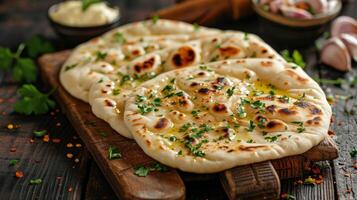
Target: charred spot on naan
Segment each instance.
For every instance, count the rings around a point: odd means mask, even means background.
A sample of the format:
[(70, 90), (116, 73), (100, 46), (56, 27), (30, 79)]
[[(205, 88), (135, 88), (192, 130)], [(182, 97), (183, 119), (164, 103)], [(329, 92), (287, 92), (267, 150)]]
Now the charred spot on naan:
[(266, 67), (272, 67), (273, 66), (273, 62), (269, 61), (261, 61), (261, 66)]
[(168, 128), (170, 124), (170, 121), (166, 118), (160, 118), (156, 123), (154, 126), (155, 129), (162, 130)]
[(239, 150), (244, 151), (250, 151), (248, 152), (256, 151), (262, 149), (267, 149), (268, 147), (264, 145), (250, 146), (239, 145)]
[(306, 124), (311, 125), (320, 125), (320, 123), (322, 120), (322, 118), (318, 116), (319, 117), (313, 117), (315, 118), (306, 121)]
[(267, 112), (268, 111), (270, 113), (274, 113), (276, 110), (277, 106), (275, 105), (270, 105), (265, 108)]
[(278, 113), (282, 115), (286, 115), (289, 116), (298, 114), (298, 112), (292, 108), (282, 108), (278, 110)]
[(212, 108), (212, 111), (215, 113), (227, 113), (228, 111), (228, 110), (225, 104), (214, 104)]
[(183, 46), (178, 49), (176, 53), (173, 54), (172, 59), (173, 66), (177, 68), (185, 67), (193, 64), (195, 60), (196, 56), (196, 54), (194, 50), (189, 46)]
[(231, 57), (237, 55), (240, 51), (240, 49), (236, 47), (230, 46), (226, 46), (228, 47), (220, 47), (219, 50), (221, 56), (225, 58), (227, 57)]
[(309, 82), (309, 79), (305, 78), (301, 76), (297, 73), (296, 72), (296, 71), (290, 69), (286, 69), (285, 71), (286, 75), (293, 79), (295, 79), (297, 81), (301, 84), (305, 84)]
[(105, 99), (104, 102), (106, 106), (110, 107), (114, 107), (115, 105), (116, 104), (111, 101), (107, 99)]
[(274, 120), (270, 120), (267, 124), (266, 122), (265, 128), (270, 132), (285, 131), (287, 129), (287, 125), (282, 121), (277, 119), (272, 119)]
[(134, 67), (135, 72), (140, 73), (144, 71), (149, 71), (153, 69), (155, 64), (155, 59), (156, 58), (152, 57), (150, 58), (145, 61), (144, 62), (135, 64)]
[(322, 113), (321, 109), (318, 108), (314, 105), (310, 103), (303, 101), (298, 101), (293, 104), (299, 107), (304, 109), (308, 109), (310, 114), (315, 115), (321, 115)]

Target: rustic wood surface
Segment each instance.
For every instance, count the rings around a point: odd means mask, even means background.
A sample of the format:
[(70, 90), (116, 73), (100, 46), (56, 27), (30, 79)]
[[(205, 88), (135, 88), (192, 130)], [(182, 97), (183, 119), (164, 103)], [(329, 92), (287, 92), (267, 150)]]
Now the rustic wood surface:
[[(101, 173), (89, 157), (84, 147), (77, 149), (69, 149), (64, 146), (69, 142), (76, 143), (76, 135), (63, 114), (53, 111), (54, 115), (32, 116), (28, 117), (12, 113), (12, 106), (18, 97), (15, 92), (18, 87), (6, 74), (0, 73), (0, 176), (0, 195), (2, 199), (115, 199), (113, 192)], [(356, 115), (348, 115), (344, 112), (346, 105), (351, 106), (356, 99), (347, 101), (338, 100), (333, 107), (336, 114), (333, 129), (337, 135), (337, 141), (341, 151), (339, 159), (332, 163), (321, 163), (325, 166), (322, 172), (325, 181), (318, 186), (300, 185), (294, 185), (295, 179), (282, 181), (282, 191), (290, 193), (300, 199), (333, 199), (337, 196), (341, 199), (356, 199), (357, 185), (356, 171), (351, 165), (356, 161), (351, 159), (349, 152), (356, 144)], [(0, 5), (0, 46), (6, 46), (14, 48), (21, 42), (35, 34), (41, 34), (51, 39), (55, 44), (58, 50), (70, 47), (54, 36), (44, 15), (48, 6), (59, 1), (51, 0), (28, 1), (24, 0), (1, 0)], [(174, 1), (150, 1), (140, 0), (128, 1), (113, 1), (122, 7), (123, 23), (144, 18), (153, 10), (172, 3)], [(187, 199), (226, 199), (222, 188), (218, 181), (208, 181), (197, 184), (191, 181), (187, 186)], [(287, 45), (284, 43), (270, 40), (263, 32), (256, 16), (245, 20), (217, 24), (216, 27), (235, 29), (256, 33), (262, 37), (278, 50)], [(334, 78), (345, 76), (325, 66), (318, 67), (314, 48), (307, 47), (301, 50), (308, 64), (307, 72), (314, 77)], [(63, 139), (59, 144), (42, 142), (39, 138), (33, 143), (29, 142), (32, 136), (32, 130), (48, 129), (51, 137)], [(335, 93), (345, 96), (355, 95), (356, 87), (349, 89), (326, 85), (325, 89), (330, 88)], [(357, 3), (352, 1), (343, 10), (343, 14), (356, 17)], [(28, 180), (40, 177), (45, 181), (40, 185), (29, 185)], [(75, 164), (74, 159), (69, 159), (65, 156), (67, 152), (73, 152), (77, 158), (80, 154), (80, 162)], [(25, 178), (17, 180), (13, 174), (17, 169), (24, 172)], [(14, 167), (8, 166), (9, 159), (20, 158), (20, 163)], [(10, 123), (21, 125), (21, 127), (13, 130), (5, 128)], [(9, 151), (16, 146), (16, 152)], [(56, 127), (57, 122), (62, 124)], [(335, 179), (336, 184), (332, 186)]]

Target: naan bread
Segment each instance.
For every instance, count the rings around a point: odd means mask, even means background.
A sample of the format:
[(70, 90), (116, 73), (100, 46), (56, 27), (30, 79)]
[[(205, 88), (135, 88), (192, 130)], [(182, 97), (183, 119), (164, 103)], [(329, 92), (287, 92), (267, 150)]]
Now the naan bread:
[(111, 72), (117, 76), (104, 78), (102, 76), (99, 82), (94, 83), (89, 92), (89, 103), (91, 104), (93, 113), (98, 117), (108, 122), (112, 128), (122, 135), (127, 137), (132, 138), (131, 134), (124, 123), (123, 116), (124, 104), (126, 99), (130, 94), (132, 90), (144, 81), (148, 80), (161, 73), (172, 70), (181, 68), (220, 60), (224, 60), (234, 58), (267, 58), (283, 60), (276, 52), (255, 35), (251, 34), (246, 34), (238, 32), (227, 32), (213, 36), (209, 36), (199, 40), (195, 40), (182, 44), (177, 44), (159, 51), (155, 51), (139, 57), (128, 63), (123, 67)]
[(298, 66), (269, 59), (240, 59), (224, 61), (175, 70), (164, 73), (148, 81), (137, 87), (126, 101), (124, 119), (135, 140), (148, 155), (164, 164), (187, 172), (202, 173), (210, 173), (217, 172), (237, 166), (303, 153), (326, 138), (331, 116), (331, 109), (322, 90), (317, 83), (313, 80)]
[(100, 37), (91, 40), (77, 47), (63, 66), (60, 73), (60, 80), (65, 89), (73, 96), (87, 102), (88, 100), (88, 92), (92, 84), (98, 81), (105, 76), (115, 76), (114, 69), (123, 67), (127, 63), (136, 58), (145, 54), (194, 39), (216, 34), (221, 32), (218, 30), (201, 27), (197, 29), (193, 25), (182, 22), (166, 20), (160, 20), (156, 21), (148, 20), (149, 21), (137, 22), (120, 27), (109, 32)]

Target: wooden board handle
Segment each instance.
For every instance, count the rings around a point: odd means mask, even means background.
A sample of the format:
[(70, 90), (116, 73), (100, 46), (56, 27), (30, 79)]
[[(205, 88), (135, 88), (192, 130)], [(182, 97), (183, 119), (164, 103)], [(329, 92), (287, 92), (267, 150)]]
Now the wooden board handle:
[(243, 199), (275, 199), (279, 196), (280, 192), (280, 181), (278, 176), (270, 160), (265, 162), (257, 163), (249, 165), (241, 166), (228, 170), (220, 174), (220, 180), (224, 189), (230, 200)]

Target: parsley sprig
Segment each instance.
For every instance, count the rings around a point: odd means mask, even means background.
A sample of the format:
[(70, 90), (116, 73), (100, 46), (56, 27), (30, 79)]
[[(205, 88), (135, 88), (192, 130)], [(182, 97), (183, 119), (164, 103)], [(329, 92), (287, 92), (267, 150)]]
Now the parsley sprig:
[(82, 11), (86, 11), (91, 5), (102, 2), (102, 0), (82, 0)]
[(54, 108), (55, 104), (54, 100), (49, 99), (49, 97), (55, 90), (56, 89), (52, 89), (49, 93), (45, 94), (40, 92), (34, 85), (30, 84), (25, 84), (17, 91), (21, 98), (18, 102), (15, 103), (14, 108), (15, 112), (28, 115), (33, 114), (42, 114), (46, 113), (49, 109)]
[(303, 58), (303, 57), (298, 50), (293, 50), (292, 54), (290, 56), (290, 52), (289, 51), (285, 49), (286, 50), (281, 51), (281, 54), (283, 57), (287, 62), (291, 62), (296, 64), (302, 68), (305, 68), (306, 66), (306, 64)]

